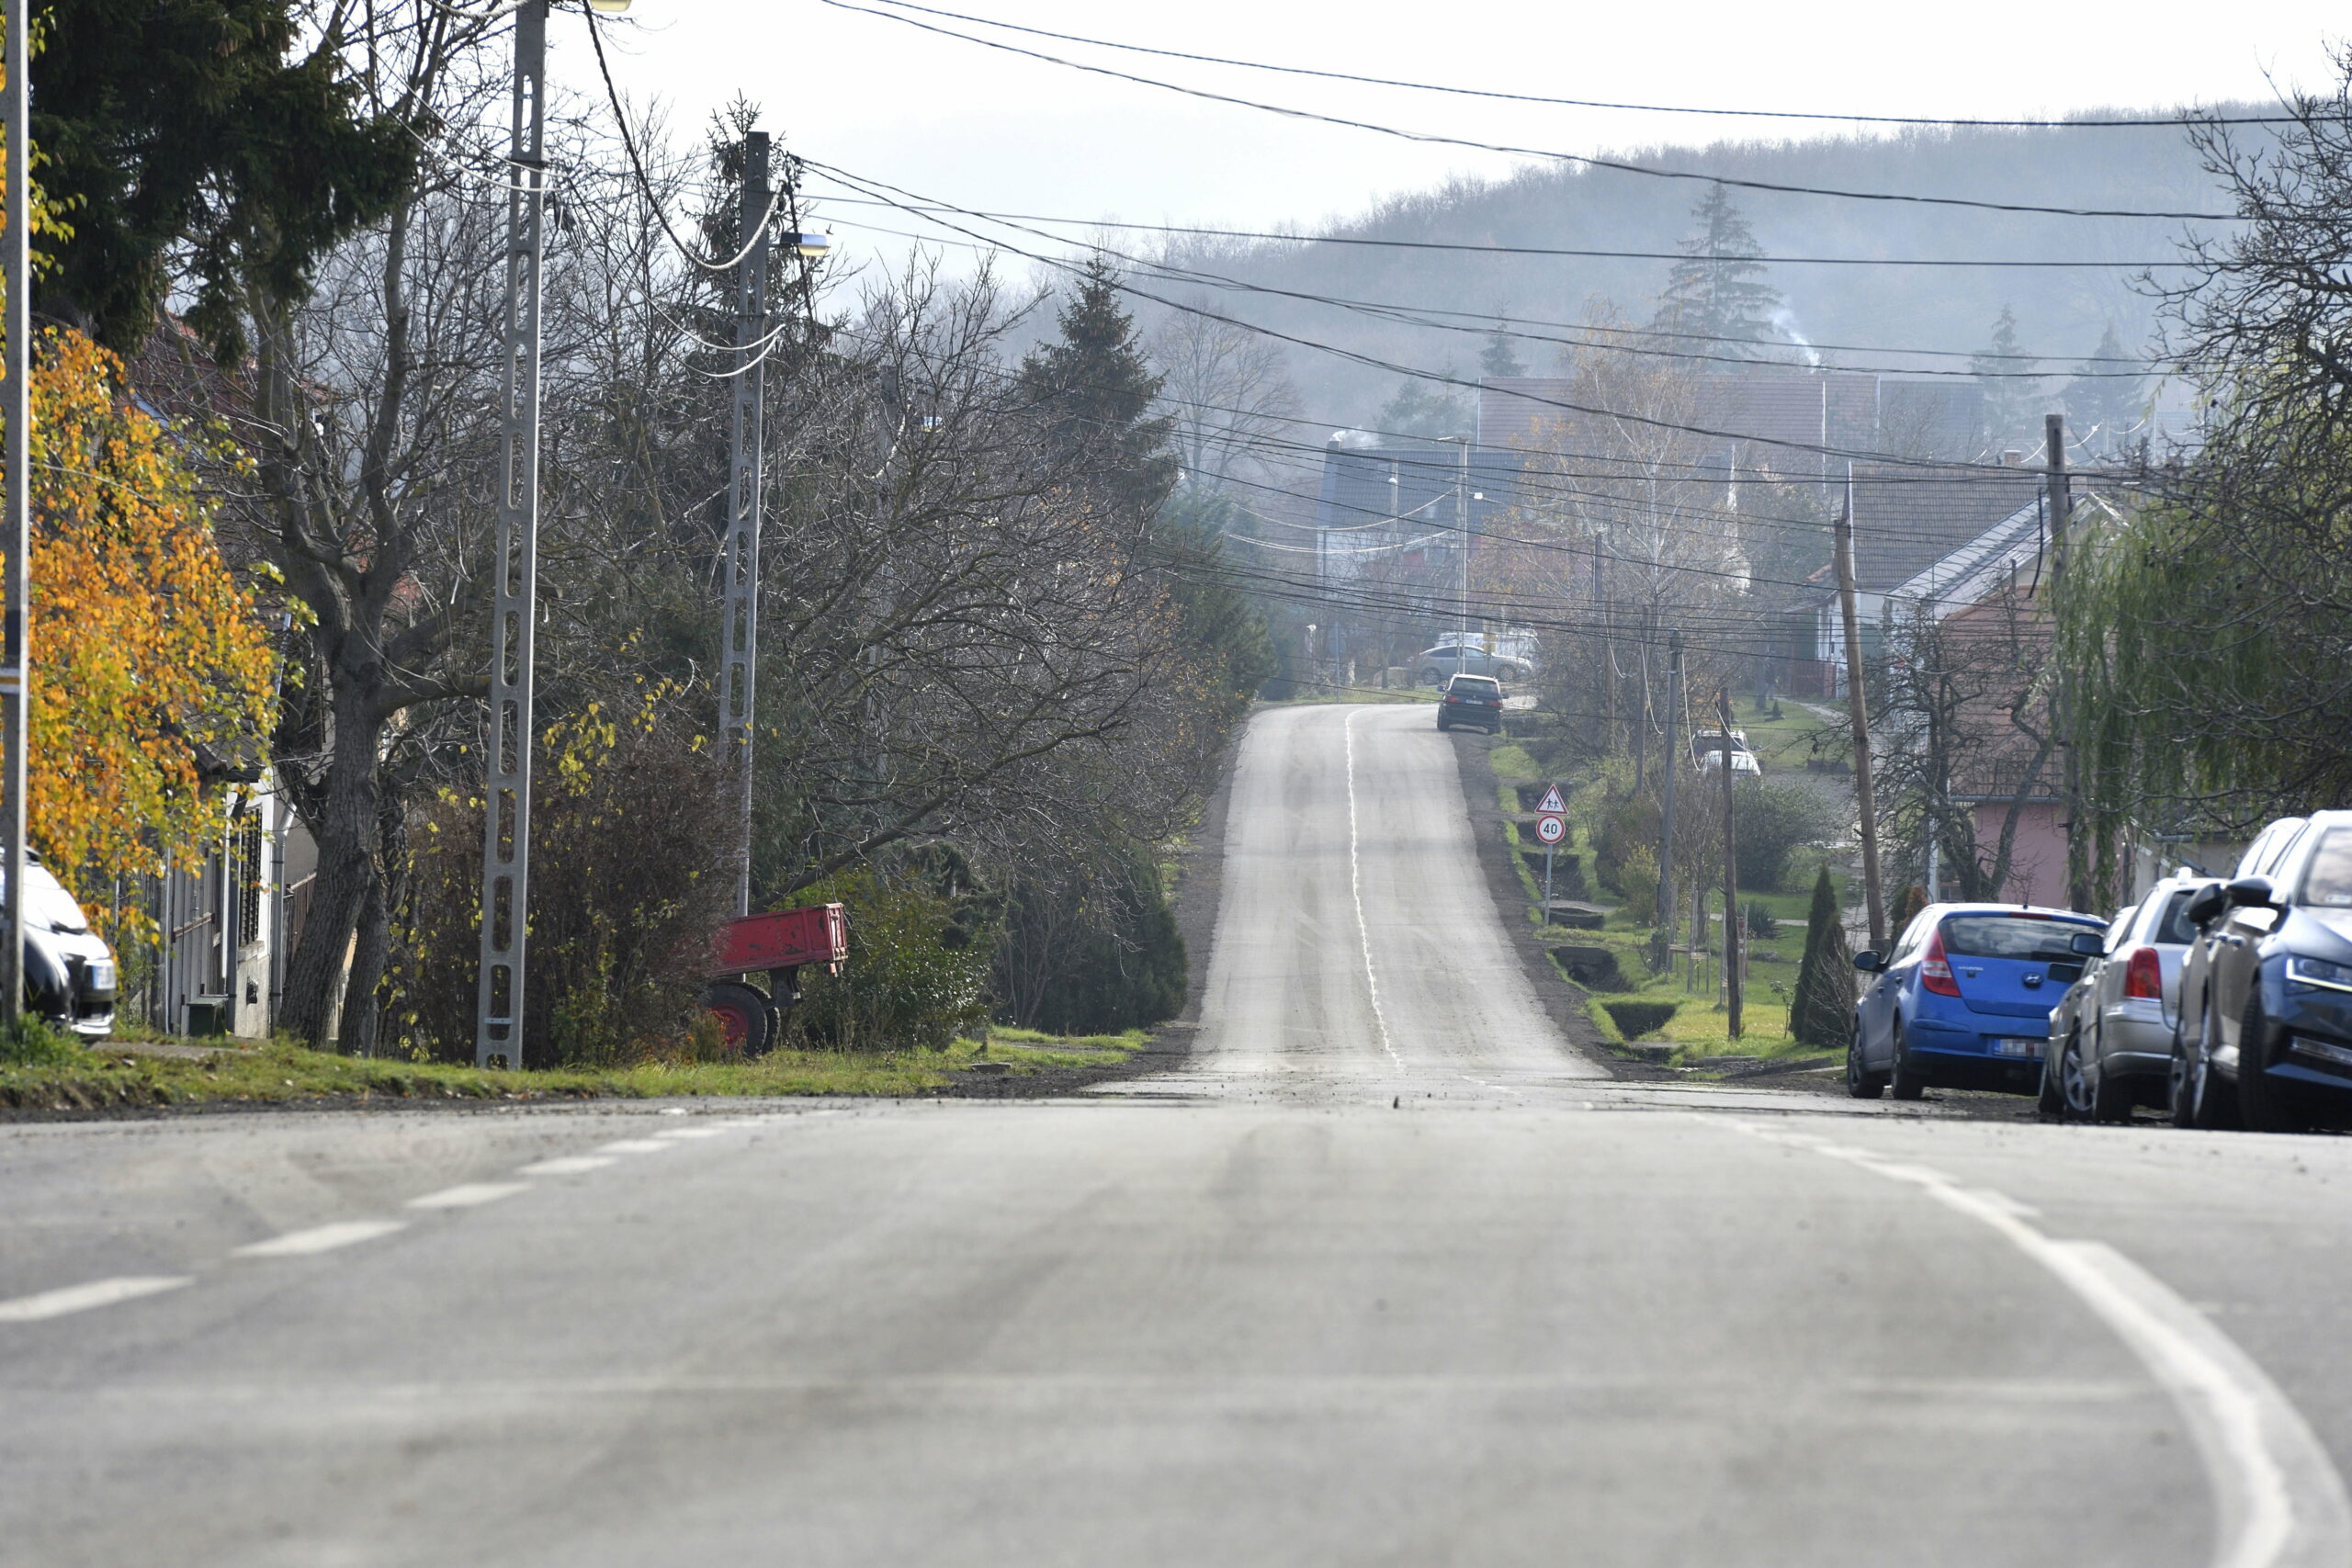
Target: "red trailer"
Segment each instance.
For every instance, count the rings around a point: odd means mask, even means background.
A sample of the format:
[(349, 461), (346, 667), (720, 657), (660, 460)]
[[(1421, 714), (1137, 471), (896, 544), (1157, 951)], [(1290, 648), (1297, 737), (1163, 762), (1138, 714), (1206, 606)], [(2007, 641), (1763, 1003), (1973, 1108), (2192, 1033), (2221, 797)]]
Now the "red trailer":
[[(778, 1032), (780, 1009), (799, 1000), (798, 972), (804, 964), (819, 964), (836, 975), (848, 954), (845, 907), (833, 903), (735, 919), (720, 929), (714, 944), (713, 982), (705, 994), (705, 1007), (718, 1020), (729, 1047), (754, 1056), (773, 1047)], [(765, 993), (747, 982), (752, 973), (765, 973), (770, 987)]]

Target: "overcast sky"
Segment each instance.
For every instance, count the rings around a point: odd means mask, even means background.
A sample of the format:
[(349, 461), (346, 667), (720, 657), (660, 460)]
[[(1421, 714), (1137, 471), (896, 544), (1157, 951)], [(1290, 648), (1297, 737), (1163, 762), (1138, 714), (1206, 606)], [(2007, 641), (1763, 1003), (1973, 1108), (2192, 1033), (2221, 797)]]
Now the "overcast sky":
[[(1681, 105), (1960, 117), (2035, 116), (2096, 107), (2150, 107), (2269, 95), (2269, 79), (2317, 87), (2333, 80), (2326, 44), (2352, 30), (2342, 6), (2288, 0), (2129, 7), (2038, 5), (1736, 4), (1577, 6), (1502, 0), (1413, 6), (1268, 0), (1193, 0), (1182, 6), (1113, 6), (1066, 0), (939, 0), (944, 9), (1124, 42), (1504, 91)], [(636, 0), (629, 28), (616, 29), (615, 77), (633, 101), (659, 96), (677, 127), (691, 127), (739, 92), (764, 105), (764, 123), (807, 156), (966, 206), (1095, 219), (1307, 224), (1356, 212), (1385, 194), (1511, 171), (1513, 159), (1303, 122), (1068, 71), (809, 0)], [(1509, 106), (1086, 50), (932, 17), (936, 24), (1214, 91), (1453, 136), (1580, 152), (1742, 135), (1809, 135), (1823, 130), (1793, 123)], [(558, 17), (553, 71), (564, 86), (594, 91), (594, 69), (577, 17)], [(890, 243), (848, 225), (897, 220), (839, 206), (830, 214), (845, 252)]]

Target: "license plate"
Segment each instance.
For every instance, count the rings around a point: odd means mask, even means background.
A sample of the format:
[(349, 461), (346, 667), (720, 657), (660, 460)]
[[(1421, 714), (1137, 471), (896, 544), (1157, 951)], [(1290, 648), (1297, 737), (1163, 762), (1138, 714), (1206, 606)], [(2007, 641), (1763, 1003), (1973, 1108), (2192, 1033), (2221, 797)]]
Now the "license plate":
[(2038, 1058), (2042, 1056), (2046, 1042), (2041, 1038), (1999, 1038), (1993, 1041), (1995, 1054), (2004, 1057)]

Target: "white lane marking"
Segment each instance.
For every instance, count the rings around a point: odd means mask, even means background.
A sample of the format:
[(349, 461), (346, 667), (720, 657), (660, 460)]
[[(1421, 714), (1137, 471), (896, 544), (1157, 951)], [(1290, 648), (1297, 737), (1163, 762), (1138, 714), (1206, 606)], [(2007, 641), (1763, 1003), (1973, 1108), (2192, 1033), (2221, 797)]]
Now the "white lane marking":
[(516, 1174), (532, 1177), (581, 1174), (605, 1168), (617, 1162), (610, 1156), (576, 1156), (553, 1157), (521, 1168)]
[(1457, 1076), (1467, 1081), (1521, 1098), (1526, 1098), (1522, 1092), (1507, 1085), (1498, 1084), (1476, 1077), (1469, 1073), (1457, 1070)]
[(193, 1282), (192, 1277), (117, 1277), (0, 1302), (0, 1323), (23, 1323), (48, 1319), (184, 1287)]
[(1353, 724), (1363, 709), (1350, 713), (1342, 721), (1348, 806), (1350, 863), (1352, 899), (1358, 922), (1370, 1003), (1383, 1049), (1400, 1072), (1405, 1065), (1393, 1044), (1381, 1004), (1363, 901), (1359, 843), (1359, 825), (1354, 761)]
[(384, 1236), (405, 1228), (407, 1222), (390, 1220), (362, 1220), (333, 1223), (286, 1234), (269, 1240), (234, 1248), (231, 1256), (243, 1258), (270, 1258), (320, 1254)]
[(599, 1146), (598, 1152), (616, 1155), (659, 1152), (673, 1145), (651, 1138), (617, 1139)]
[(1918, 1188), (1936, 1201), (1994, 1229), (2074, 1292), (2130, 1347), (2175, 1401), (2194, 1437), (2215, 1496), (2219, 1525), (2214, 1568), (2314, 1568), (2352, 1559), (2352, 1505), (2335, 1465), (2304, 1418), (2266, 1373), (2230, 1338), (2161, 1280), (2104, 1242), (2052, 1239), (2019, 1216), (2032, 1211), (2004, 1193), (1962, 1188), (1939, 1172), (1805, 1135), (1733, 1120), (1729, 1124), (1754, 1137), (1815, 1152)]
[(504, 1183), (472, 1183), (461, 1184), (409, 1200), (407, 1207), (424, 1210), (445, 1210), (479, 1206), (526, 1190), (529, 1185), (524, 1181)]
[(705, 1139), (723, 1135), (723, 1130), (716, 1127), (682, 1127), (665, 1131), (656, 1134), (657, 1138), (667, 1141), (681, 1141)]

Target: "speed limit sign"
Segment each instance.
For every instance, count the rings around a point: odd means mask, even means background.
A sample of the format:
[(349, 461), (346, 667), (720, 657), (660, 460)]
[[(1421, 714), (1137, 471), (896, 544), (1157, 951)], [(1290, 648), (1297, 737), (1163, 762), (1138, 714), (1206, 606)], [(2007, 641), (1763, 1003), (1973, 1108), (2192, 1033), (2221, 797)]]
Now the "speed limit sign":
[(1539, 817), (1536, 825), (1536, 834), (1540, 841), (1547, 846), (1555, 845), (1563, 841), (1566, 836), (1565, 818), (1557, 815), (1546, 814)]

